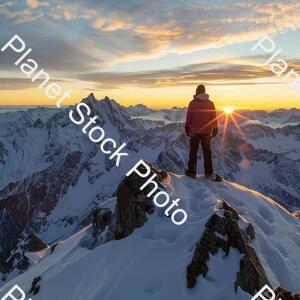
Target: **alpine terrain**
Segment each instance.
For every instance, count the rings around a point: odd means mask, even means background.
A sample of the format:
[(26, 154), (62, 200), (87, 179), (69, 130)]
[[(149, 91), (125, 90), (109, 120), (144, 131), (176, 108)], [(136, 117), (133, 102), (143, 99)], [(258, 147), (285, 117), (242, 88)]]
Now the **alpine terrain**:
[[(17, 283), (34, 299), (70, 299), (74, 300), (123, 299), (199, 299), (200, 295), (208, 299), (248, 299), (266, 284), (276, 289), (276, 293), (288, 299), (297, 299), (300, 289), (300, 223), (299, 219), (300, 201), (300, 114), (299, 110), (257, 111), (242, 111), (238, 129), (230, 122), (224, 135), (222, 131), (223, 122), (220, 118), (221, 132), (214, 142), (214, 161), (216, 170), (227, 179), (221, 183), (215, 183), (203, 178), (201, 174), (194, 180), (183, 175), (187, 160), (188, 139), (184, 134), (184, 107), (156, 111), (143, 106), (124, 107), (107, 97), (99, 102), (92, 94), (83, 100), (98, 117), (97, 122), (109, 136), (120, 144), (125, 142), (129, 156), (116, 168), (114, 161), (108, 159), (69, 118), (69, 110), (74, 108), (31, 108), (27, 110), (0, 113), (0, 275), (2, 279), (1, 295)], [(147, 190), (140, 192), (141, 178), (134, 174), (125, 178), (126, 172), (140, 159), (151, 162), (152, 172), (158, 174), (159, 187), (166, 190), (173, 199), (182, 198), (181, 204), (189, 216), (184, 226), (176, 226), (146, 196)], [(203, 166), (199, 158), (199, 174)]]

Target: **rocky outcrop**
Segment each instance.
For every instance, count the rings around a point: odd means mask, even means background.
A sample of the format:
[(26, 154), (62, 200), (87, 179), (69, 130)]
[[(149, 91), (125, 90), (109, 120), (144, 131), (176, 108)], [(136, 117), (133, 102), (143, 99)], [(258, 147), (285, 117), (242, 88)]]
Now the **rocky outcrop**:
[[(114, 213), (108, 208), (96, 207), (92, 213), (92, 234), (93, 238), (92, 247), (94, 247), (101, 242), (107, 242), (113, 240), (120, 240), (130, 235), (135, 229), (143, 226), (147, 220), (147, 214), (151, 215), (155, 210), (155, 206), (153, 202), (153, 196), (148, 198), (148, 194), (152, 189), (154, 185), (150, 185), (141, 190), (139, 189), (145, 182), (145, 178), (140, 177), (135, 173), (133, 173), (129, 176), (124, 178), (118, 186), (117, 191), (113, 194), (117, 197), (117, 201)], [(150, 178), (154, 173), (157, 175), (154, 180), (158, 184), (159, 188), (164, 189), (162, 182), (169, 174), (163, 170), (157, 170), (149, 163), (147, 163), (150, 168), (150, 173), (147, 178)], [(139, 171), (144, 174), (146, 170), (144, 166), (140, 166)]]
[(300, 300), (300, 295), (298, 294), (294, 294), (285, 289), (286, 288), (281, 287), (277, 287), (274, 291), (276, 295), (276, 300)]
[[(147, 220), (147, 214), (151, 214), (155, 211), (155, 206), (152, 200), (152, 197), (147, 197), (147, 195), (151, 190), (154, 187), (150, 185), (141, 190), (139, 189), (145, 182), (145, 178), (142, 178), (133, 172), (130, 176), (124, 178), (122, 182), (119, 185), (117, 191), (117, 204), (114, 216), (109, 230), (110, 234), (108, 239), (121, 239), (126, 237), (132, 233), (137, 228), (142, 227)], [(154, 180), (157, 182), (159, 187), (162, 188), (161, 182), (166, 178), (167, 174), (165, 171), (158, 171), (149, 163), (148, 163), (151, 169), (151, 172), (148, 177), (149, 179), (155, 172), (157, 176)], [(140, 166), (139, 172), (143, 173), (145, 172), (144, 167)]]
[(28, 234), (23, 234), (18, 238), (17, 243), (15, 247), (0, 258), (0, 270), (3, 275), (2, 281), (6, 281), (8, 274), (14, 270), (15, 272), (20, 274), (24, 272), (30, 268), (31, 264), (30, 260), (25, 253), (32, 252), (37, 252), (48, 248), (48, 245), (43, 241), (34, 233), (30, 233)]
[[(91, 214), (92, 226), (92, 234), (93, 238), (87, 246), (93, 248), (101, 243), (105, 243), (110, 241), (123, 239), (133, 233), (135, 229), (143, 226), (147, 220), (147, 214), (151, 215), (155, 210), (155, 206), (153, 202), (153, 194), (150, 198), (146, 195), (153, 189), (153, 185), (149, 185), (142, 190), (139, 188), (145, 183), (146, 179), (139, 176), (134, 172), (130, 175), (125, 177), (118, 186), (117, 191), (113, 194), (117, 201), (115, 208), (113, 213), (109, 208), (98, 207), (94, 208)], [(158, 175), (153, 179), (158, 185), (159, 189), (164, 189), (162, 182), (168, 177), (168, 173), (163, 170), (156, 170), (148, 161), (147, 163), (150, 168), (150, 172), (147, 178), (149, 178), (154, 174)], [(146, 171), (144, 166), (140, 166), (138, 170), (141, 173), (145, 173)]]
[[(145, 179), (134, 173), (129, 176), (124, 178), (124, 179), (120, 184), (117, 190), (117, 197), (116, 218), (114, 234), (114, 239), (121, 239), (129, 235), (137, 228), (142, 227), (147, 220), (147, 214), (151, 214), (154, 212), (155, 208), (151, 197), (147, 198), (147, 194), (152, 190), (148, 187), (141, 191), (140, 188), (144, 183)], [(140, 166), (140, 171), (141, 173), (145, 172), (144, 168)], [(150, 176), (156, 171), (152, 168)], [(157, 176), (157, 183), (159, 183), (159, 179)]]
[(94, 246), (100, 234), (105, 230), (106, 226), (110, 225), (112, 221), (112, 213), (108, 208), (104, 208), (96, 207), (93, 211), (93, 218), (92, 223), (94, 242)]
[(24, 251), (27, 252), (36, 252), (46, 249), (44, 248), (48, 248), (48, 245), (34, 234), (35, 233), (29, 233), (25, 239), (24, 244)]
[(39, 293), (40, 289), (40, 284), (42, 279), (41, 276), (37, 276), (39, 277), (35, 277), (32, 282), (31, 287), (29, 291), (29, 294), (31, 294), (35, 295)]
[(34, 233), (30, 233), (20, 237), (16, 246), (10, 253), (10, 258), (3, 262), (2, 267), (3, 265), (2, 271), (5, 275), (15, 269), (18, 269), (20, 274), (25, 271), (30, 267), (30, 261), (26, 255), (27, 252), (37, 252), (48, 248), (48, 245), (35, 234)]
[(236, 210), (224, 202), (222, 212), (223, 216), (215, 213), (210, 218), (205, 226), (205, 229), (201, 239), (196, 246), (193, 258), (187, 269), (187, 284), (188, 288), (192, 288), (196, 285), (197, 279), (201, 274), (204, 278), (209, 271), (208, 262), (211, 256), (216, 254), (220, 251), (223, 251), (227, 256), (231, 248), (237, 249), (243, 256), (240, 262), (240, 268), (235, 283), (235, 290), (239, 287), (249, 294), (253, 295), (256, 293), (266, 284), (270, 285), (269, 281), (257, 255), (256, 254), (254, 249), (251, 245), (251, 241), (255, 238), (255, 234), (253, 226), (250, 223), (245, 230), (240, 227), (239, 222), (239, 216)]
[(18, 269), (22, 272), (22, 271), (26, 271), (30, 266), (30, 264), (29, 259), (25, 256), (23, 256), (16, 265)]
[(261, 288), (267, 284), (271, 286), (266, 275), (265, 271), (262, 266), (260, 261), (253, 247), (246, 245), (244, 255), (240, 262), (240, 269), (237, 274), (237, 278), (235, 284), (236, 291), (238, 287), (252, 295), (256, 294)]

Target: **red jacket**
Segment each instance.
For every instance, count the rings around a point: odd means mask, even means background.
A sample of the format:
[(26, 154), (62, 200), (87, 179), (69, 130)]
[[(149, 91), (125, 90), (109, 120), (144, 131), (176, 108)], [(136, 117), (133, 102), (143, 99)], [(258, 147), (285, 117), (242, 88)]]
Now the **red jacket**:
[(218, 125), (216, 115), (216, 109), (213, 102), (209, 100), (209, 95), (205, 94), (200, 94), (196, 96), (189, 104), (186, 118), (186, 122), (185, 126), (187, 131), (191, 134), (199, 134), (212, 135), (213, 128), (217, 129)]

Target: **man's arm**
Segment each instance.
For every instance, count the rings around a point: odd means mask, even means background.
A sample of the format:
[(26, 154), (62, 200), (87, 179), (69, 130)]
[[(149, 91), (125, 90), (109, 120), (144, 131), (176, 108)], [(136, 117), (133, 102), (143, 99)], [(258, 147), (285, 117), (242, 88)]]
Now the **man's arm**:
[(185, 132), (187, 136), (190, 136), (190, 126), (192, 117), (192, 113), (191, 104), (189, 104), (187, 111), (185, 126)]
[(210, 117), (213, 129), (212, 134), (213, 138), (214, 137), (216, 136), (218, 132), (218, 128), (217, 115), (215, 106), (213, 102), (212, 103), (212, 108), (210, 113)]

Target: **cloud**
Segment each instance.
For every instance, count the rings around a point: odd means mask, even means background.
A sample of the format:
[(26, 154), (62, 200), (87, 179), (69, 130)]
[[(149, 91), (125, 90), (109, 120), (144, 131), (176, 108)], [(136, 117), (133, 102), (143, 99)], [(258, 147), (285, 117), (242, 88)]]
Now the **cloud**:
[(126, 86), (130, 86), (148, 88), (166, 87), (184, 85), (195, 85), (196, 82), (221, 81), (230, 81), (247, 80), (257, 78), (267, 77), (271, 75), (267, 70), (248, 65), (225, 64), (218, 62), (213, 62), (211, 63), (187, 65), (169, 70), (162, 70), (143, 72), (126, 72), (122, 73), (112, 72), (90, 73), (77, 76), (81, 80), (93, 82), (99, 88), (118, 88)]
[(126, 30), (132, 28), (132, 24), (129, 24), (119, 19), (113, 20), (110, 18), (105, 18), (101, 17), (103, 18), (99, 18), (94, 21), (91, 26), (95, 29), (98, 29), (105, 32), (112, 32), (118, 30)]
[[(107, 67), (117, 63), (132, 60), (139, 60), (158, 57), (172, 53), (182, 54), (202, 49), (209, 49), (254, 40), (266, 34), (272, 34), (282, 29), (287, 30), (300, 27), (300, 4), (299, 0), (254, 0), (250, 1), (230, 0), (218, 1), (194, 0), (188, 1), (180, 0), (173, 2), (166, 0), (157, 1), (141, 0), (112, 1), (78, 0), (51, 1), (51, 6), (46, 6), (47, 1), (27, 0), (29, 4), (24, 7), (20, 5), (8, 5), (0, 10), (5, 16), (4, 21), (0, 20), (0, 31), (17, 30), (22, 37), (25, 32), (40, 59), (41, 57), (46, 64), (60, 71), (65, 70), (71, 72), (86, 72), (86, 67), (92, 71), (96, 68)], [(29, 26), (14, 26), (22, 23)], [(33, 27), (40, 28), (38, 33)]]
[(7, 2), (0, 4), (0, 9), (7, 8), (13, 6), (15, 3), (16, 2), (8, 1)]
[(45, 7), (46, 7), (50, 6), (48, 2), (46, 2), (35, 0), (26, 0), (27, 5), (32, 8)]
[(56, 12), (54, 12), (50, 11), (48, 14), (51, 18), (57, 21), (58, 20), (60, 20), (64, 17), (62, 15)]
[(17, 3), (14, 1), (7, 1), (7, 2), (0, 4), (0, 15), (4, 15), (5, 17), (9, 17), (11, 13), (11, 8)]
[(41, 19), (44, 15), (44, 13), (40, 11), (39, 12), (35, 12), (28, 10), (22, 10), (24, 11), (20, 11), (14, 12), (9, 15), (9, 20), (10, 18), (14, 19), (14, 24), (19, 24), (30, 23), (36, 20)]
[[(54, 3), (46, 13), (46, 17), (50, 17), (50, 19), (59, 20), (69, 21), (76, 20), (86, 20), (90, 19), (91, 16), (89, 15), (90, 11), (83, 8), (77, 4), (75, 3), (68, 4), (68, 3), (59, 2), (59, 4)], [(93, 13), (90, 14), (93, 15)]]
[(71, 20), (75, 19), (75, 16), (69, 11), (65, 10), (63, 13), (63, 16), (65, 20)]
[(42, 16), (45, 21), (50, 20), (63, 20), (68, 21), (75, 20), (79, 19), (86, 20), (90, 19), (90, 15), (87, 14), (88, 11), (91, 15), (95, 15), (89, 9), (85, 10), (79, 4), (73, 3), (67, 3), (67, 1), (58, 1), (54, 0), (50, 3), (46, 1), (36, 0), (26, 0), (25, 5), (14, 2), (10, 1), (6, 3), (0, 5), (0, 14), (4, 14), (9, 19), (13, 19), (15, 24), (34, 23), (32, 22), (39, 20)]
[[(211, 63), (193, 64), (184, 66), (168, 70), (160, 70), (144, 72), (125, 72), (121, 73), (113, 72), (106, 72), (82, 74), (78, 76), (78, 79), (92, 83), (96, 89), (115, 89), (125, 87), (155, 88), (162, 87), (172, 87), (196, 85), (200, 82), (215, 85), (227, 85), (250, 84), (258, 84), (267, 83), (267, 81), (252, 81), (256, 79), (267, 79), (274, 78), (274, 75), (269, 67), (249, 64), (239, 64), (216, 62), (209, 62)], [(295, 68), (300, 67), (300, 61), (291, 61), (290, 68)]]
[[(29, 80), (31, 79), (23, 78), (1, 78), (0, 76), (0, 89), (3, 90), (23, 90), (33, 88), (35, 88), (41, 80), (35, 80), (37, 81), (33, 83)], [(60, 82), (65, 82), (64, 80), (56, 79), (51, 79), (51, 81)]]
[[(50, 75), (62, 74), (66, 77), (73, 73), (82, 72), (86, 72), (90, 70), (95, 70), (95, 68), (102, 64), (101, 58), (95, 55), (94, 46), (89, 42), (91, 41), (82, 38), (76, 40), (64, 38), (63, 36), (47, 36), (45, 32), (42, 37), (39, 28), (34, 28), (28, 33), (19, 34), (20, 36), (25, 42), (27, 48), (32, 48), (32, 52), (25, 59), (32, 58), (38, 63), (39, 67), (44, 69), (49, 72)], [(8, 47), (4, 52), (0, 52), (0, 67), (1, 71), (15, 71), (16, 69), (14, 62), (20, 58), (21, 54), (15, 52)], [(13, 36), (6, 33), (3, 36), (3, 42), (0, 44), (4, 44)], [(35, 36), (39, 36), (39, 38), (35, 40)]]
[[(168, 52), (184, 53), (201, 49), (205, 49), (253, 40), (267, 34), (273, 34), (283, 29), (287, 30), (300, 28), (299, 18), (300, 14), (300, 2), (296, 0), (282, 1), (284, 0), (273, 1), (267, 0), (263, 2), (256, 0), (245, 3), (237, 0), (227, 1), (178, 1), (174, 4), (168, 1), (136, 1), (130, 0), (111, 4), (111, 0), (99, 2), (87, 1), (91, 7), (98, 8), (101, 16), (91, 22), (91, 28), (97, 30), (99, 39), (105, 36), (105, 32), (109, 32), (111, 43), (115, 45), (115, 49), (109, 49), (111, 55), (115, 54), (115, 60), (124, 60), (153, 57), (159, 56)], [(123, 31), (122, 36), (118, 31)]]
[(0, 78), (0, 86), (1, 90), (20, 90), (32, 88), (34, 87), (28, 79), (14, 78)]

